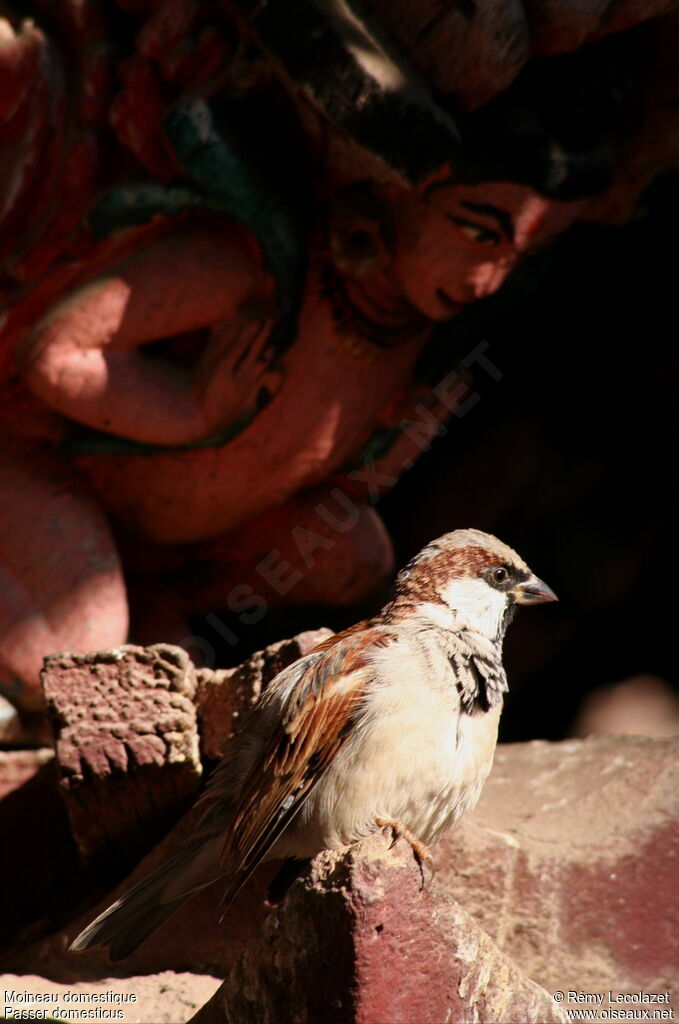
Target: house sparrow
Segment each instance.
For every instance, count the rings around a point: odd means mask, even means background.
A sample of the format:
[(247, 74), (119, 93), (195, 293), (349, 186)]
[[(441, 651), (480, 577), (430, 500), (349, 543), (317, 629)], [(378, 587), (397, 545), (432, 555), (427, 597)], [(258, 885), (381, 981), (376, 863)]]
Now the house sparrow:
[(195, 892), (222, 876), (226, 884), (224, 903), (228, 904), (261, 861), (273, 858), (309, 859), (323, 849), (352, 844), (383, 826), (391, 828), (394, 839), (405, 836), (420, 861), (430, 858), (427, 847), (476, 803), (492, 764), (506, 679), (501, 659), (504, 632), (517, 605), (557, 600), (555, 595), (508, 546), (478, 530), (456, 530), (428, 544), (397, 577), (392, 598), (379, 615), (334, 636), (281, 672), (267, 687), (200, 798), (204, 811), (190, 843), (110, 906), (74, 940), (71, 951), (106, 945), (112, 959), (122, 959)]

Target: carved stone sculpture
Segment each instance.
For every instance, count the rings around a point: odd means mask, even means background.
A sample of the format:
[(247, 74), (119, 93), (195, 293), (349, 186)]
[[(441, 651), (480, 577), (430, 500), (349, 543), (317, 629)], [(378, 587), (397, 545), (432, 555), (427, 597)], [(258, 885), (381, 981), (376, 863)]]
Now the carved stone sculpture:
[[(0, 267), (1, 323), (0, 690), (22, 709), (40, 709), (39, 668), (48, 652), (115, 648), (129, 637), (131, 603), (142, 639), (180, 641), (189, 634), (188, 616), (227, 607), (249, 623), (271, 603), (349, 604), (368, 596), (392, 570), (391, 542), (373, 505), (468, 398), (470, 372), (488, 364), (483, 348), (457, 351), (454, 319), (465, 307), (496, 292), (516, 267), (579, 219), (624, 220), (647, 181), (676, 162), (676, 18), (664, 15), (671, 3), (591, 1), (588, 10), (542, 0), (526, 9), (506, 0), (463, 8), (426, 2), (354, 4), (187, 0), (29, 0), (0, 6)], [(606, 36), (591, 53), (577, 48)]]

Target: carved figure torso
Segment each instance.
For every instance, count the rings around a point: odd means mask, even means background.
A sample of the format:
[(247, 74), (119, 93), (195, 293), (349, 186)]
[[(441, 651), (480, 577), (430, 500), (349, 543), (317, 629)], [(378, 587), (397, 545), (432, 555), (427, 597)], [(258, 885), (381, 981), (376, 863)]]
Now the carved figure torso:
[[(114, 515), (141, 535), (160, 543), (190, 542), (216, 536), (285, 501), (300, 490), (315, 487), (357, 453), (368, 437), (381, 410), (407, 381), (431, 328), (389, 349), (380, 349), (335, 318), (332, 301), (322, 293), (319, 280), (323, 257), (315, 256), (309, 268), (296, 341), (275, 372), (274, 397), (245, 430), (227, 444), (216, 443), (181, 452), (181, 475), (177, 474), (177, 451), (159, 451), (149, 454), (94, 455), (77, 457), (77, 462)], [(235, 381), (245, 392), (254, 390), (251, 379), (241, 383), (235, 370)], [(255, 373), (267, 374), (266, 362), (252, 368)]]

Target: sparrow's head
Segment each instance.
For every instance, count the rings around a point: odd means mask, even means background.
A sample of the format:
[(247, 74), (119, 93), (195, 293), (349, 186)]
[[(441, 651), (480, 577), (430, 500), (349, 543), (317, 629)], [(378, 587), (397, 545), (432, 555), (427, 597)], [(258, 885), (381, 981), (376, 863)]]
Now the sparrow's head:
[(558, 600), (553, 591), (535, 575), (516, 552), (493, 536), (474, 529), (463, 529), (446, 534), (427, 545), (402, 571), (396, 579), (393, 607), (395, 612), (407, 605), (421, 618), (428, 619), (447, 629), (471, 628), (492, 639), (501, 640), (517, 604), (535, 604)]

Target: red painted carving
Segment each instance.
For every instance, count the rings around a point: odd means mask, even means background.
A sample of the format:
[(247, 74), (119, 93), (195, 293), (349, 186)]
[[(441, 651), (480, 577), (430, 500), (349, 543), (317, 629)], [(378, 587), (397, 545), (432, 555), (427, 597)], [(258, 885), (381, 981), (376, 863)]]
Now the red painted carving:
[[(304, 126), (315, 191), (297, 334), (283, 357), (273, 359), (269, 336), (276, 317), (276, 283), (263, 253), (262, 239), (223, 212), (183, 209), (96, 236), (88, 216), (106, 190), (131, 181), (187, 186), (187, 176), (164, 130), (167, 111), (184, 89), (208, 97), (227, 83), (236, 95), (279, 75), (243, 36), (242, 22), (227, 6), (176, 0), (117, 2), (131, 34), (127, 52), (107, 34), (110, 5), (88, 0), (36, 1), (34, 23), (0, 3), (0, 296), (4, 309), (0, 338), (0, 484), (0, 685), (21, 707), (40, 707), (39, 668), (47, 652), (115, 647), (128, 639), (129, 615), (125, 574), (135, 573), (140, 594), (161, 596), (162, 617), (145, 607), (145, 620), (165, 623), (162, 639), (181, 639), (189, 614), (224, 607), (253, 614), (260, 601), (348, 603), (365, 597), (391, 570), (390, 543), (372, 503), (416, 458), (466, 394), (462, 379), (425, 394), (413, 374), (435, 323), (451, 319), (466, 305), (495, 291), (521, 259), (580, 219), (620, 220), (651, 176), (676, 163), (674, 54), (667, 40), (677, 26), (669, 17), (647, 32), (652, 85), (658, 79), (637, 137), (629, 133), (619, 176), (610, 190), (595, 199), (562, 201), (509, 181), (460, 182), (449, 165), (413, 188), (378, 175), (374, 159), (326, 121), (282, 78)], [(457, 4), (444, 16), (432, 3), (372, 5), (436, 91), (447, 93), (460, 111), (472, 109), (510, 85), (530, 53), (547, 54), (573, 49), (589, 38), (663, 12), (665, 4), (612, 6), (593, 0), (588, 10), (542, 1), (526, 13), (518, 3), (481, 3), (468, 18)], [(73, 446), (74, 427), (93, 429), (117, 441), (114, 450)], [(369, 449), (379, 432), (392, 435), (388, 444)]]

